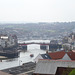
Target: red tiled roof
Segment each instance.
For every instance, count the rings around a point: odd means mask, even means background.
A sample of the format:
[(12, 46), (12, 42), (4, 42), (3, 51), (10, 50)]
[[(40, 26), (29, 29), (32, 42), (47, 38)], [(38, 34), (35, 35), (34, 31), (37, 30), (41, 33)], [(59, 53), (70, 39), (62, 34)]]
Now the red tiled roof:
[(65, 54), (65, 51), (60, 51), (56, 52), (48, 53), (51, 58), (56, 60), (57, 59), (62, 59)]
[(67, 52), (67, 55), (72, 59), (70, 60), (75, 60), (75, 52), (69, 51), (71, 52)]
[(75, 60), (61, 60), (63, 59), (59, 60), (56, 60), (52, 59), (54, 60), (50, 59), (39, 59), (39, 61), (42, 60), (52, 61), (56, 61), (65, 62), (75, 62)]

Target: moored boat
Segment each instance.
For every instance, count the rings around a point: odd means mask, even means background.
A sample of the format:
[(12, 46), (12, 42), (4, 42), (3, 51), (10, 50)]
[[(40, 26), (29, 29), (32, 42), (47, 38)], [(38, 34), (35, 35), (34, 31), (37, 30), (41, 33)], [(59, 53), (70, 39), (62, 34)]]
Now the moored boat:
[(34, 54), (30, 54), (30, 57), (34, 57)]

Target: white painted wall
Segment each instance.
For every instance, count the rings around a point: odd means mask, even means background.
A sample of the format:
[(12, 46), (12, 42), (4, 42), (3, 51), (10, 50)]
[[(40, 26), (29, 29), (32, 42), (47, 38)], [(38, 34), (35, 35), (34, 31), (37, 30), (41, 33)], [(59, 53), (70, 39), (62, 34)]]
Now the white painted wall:
[(43, 59), (41, 55), (40, 54), (33, 60), (37, 63), (39, 59)]

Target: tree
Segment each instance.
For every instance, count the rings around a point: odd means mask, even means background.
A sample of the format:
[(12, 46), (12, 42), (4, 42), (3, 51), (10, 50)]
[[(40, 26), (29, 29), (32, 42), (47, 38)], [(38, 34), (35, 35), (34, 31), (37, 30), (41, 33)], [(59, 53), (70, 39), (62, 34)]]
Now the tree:
[(75, 75), (75, 69), (74, 69), (68, 74), (71, 75)]

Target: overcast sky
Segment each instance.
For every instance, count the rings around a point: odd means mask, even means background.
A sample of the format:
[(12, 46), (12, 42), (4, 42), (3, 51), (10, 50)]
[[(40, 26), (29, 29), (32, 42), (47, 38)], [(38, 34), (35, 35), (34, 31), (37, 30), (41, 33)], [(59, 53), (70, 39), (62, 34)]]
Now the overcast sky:
[(75, 21), (75, 0), (0, 0), (0, 22), (55, 22), (59, 21), (57, 22), (62, 22), (67, 21), (65, 22), (71, 21)]

